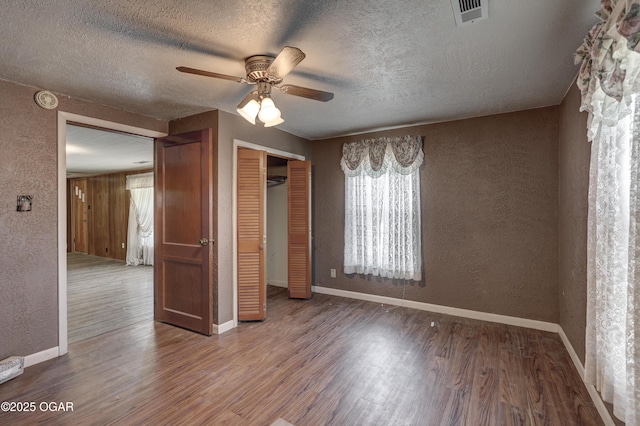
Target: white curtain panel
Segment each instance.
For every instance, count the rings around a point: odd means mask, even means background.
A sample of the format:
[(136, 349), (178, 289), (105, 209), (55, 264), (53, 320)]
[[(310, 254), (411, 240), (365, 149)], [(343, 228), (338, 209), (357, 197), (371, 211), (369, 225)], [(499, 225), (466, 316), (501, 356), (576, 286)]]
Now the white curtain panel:
[(640, 259), (640, 174), (640, 109), (637, 104), (640, 88), (640, 0), (602, 0), (600, 10), (595, 14), (602, 20), (595, 24), (574, 56), (581, 65), (577, 83), (582, 95), (581, 109), (589, 112), (587, 136), (592, 141), (589, 190), (587, 261), (587, 305), (585, 379), (600, 391), (603, 399), (613, 404), (614, 415), (629, 425), (640, 425), (640, 281), (637, 270)]
[(130, 190), (131, 198), (129, 213), (126, 264), (136, 266), (141, 264), (146, 265), (153, 265), (154, 251), (154, 237), (153, 233), (154, 223), (154, 200), (153, 173), (143, 173), (145, 174), (131, 175), (127, 176), (126, 189)]
[(630, 425), (637, 425), (640, 418), (638, 410), (640, 403), (640, 283), (640, 174), (640, 109), (633, 114), (620, 118), (615, 126), (602, 125), (592, 144), (589, 202), (588, 237), (588, 282), (586, 356), (585, 362), (586, 380), (596, 386), (600, 391), (604, 400), (613, 403), (615, 415)]
[(343, 151), (342, 167), (345, 174), (345, 227), (344, 270), (345, 274), (366, 274), (397, 279), (421, 280), (422, 259), (421, 248), (420, 178), (419, 168), (423, 161), (422, 142), (420, 137), (389, 138), (345, 144)]

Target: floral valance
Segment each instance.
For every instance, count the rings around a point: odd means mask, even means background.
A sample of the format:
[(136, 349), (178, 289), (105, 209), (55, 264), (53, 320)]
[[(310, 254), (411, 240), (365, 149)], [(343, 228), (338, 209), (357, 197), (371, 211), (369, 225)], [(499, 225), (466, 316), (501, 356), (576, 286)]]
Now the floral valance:
[(588, 139), (592, 140), (603, 121), (618, 120), (631, 112), (631, 96), (640, 91), (640, 0), (601, 0), (602, 8), (595, 14), (601, 19), (592, 28), (574, 56), (576, 64), (581, 64), (577, 84), (581, 91), (582, 101), (580, 110), (590, 112), (589, 120)]
[(422, 146), (422, 138), (418, 136), (405, 136), (403, 137), (394, 137), (366, 140), (344, 144), (341, 166), (346, 176), (355, 176), (365, 173), (373, 178), (383, 175), (390, 166), (400, 174), (408, 175), (423, 164), (424, 157)]

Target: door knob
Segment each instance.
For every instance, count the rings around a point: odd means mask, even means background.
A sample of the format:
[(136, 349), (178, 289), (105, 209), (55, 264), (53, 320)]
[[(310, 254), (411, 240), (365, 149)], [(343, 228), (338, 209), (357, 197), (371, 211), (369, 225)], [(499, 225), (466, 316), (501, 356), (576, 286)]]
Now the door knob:
[(204, 246), (208, 245), (209, 242), (207, 238), (202, 238), (199, 240), (199, 244), (202, 246)]

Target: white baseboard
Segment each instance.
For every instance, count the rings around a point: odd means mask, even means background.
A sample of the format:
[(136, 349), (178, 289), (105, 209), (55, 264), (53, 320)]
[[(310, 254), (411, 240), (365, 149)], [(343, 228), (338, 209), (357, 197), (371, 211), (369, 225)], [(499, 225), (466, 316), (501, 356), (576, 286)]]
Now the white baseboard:
[(582, 378), (586, 388), (592, 399), (594, 404), (606, 426), (616, 426), (600, 395), (597, 391), (594, 386), (585, 382), (585, 372), (584, 367), (573, 347), (561, 326), (558, 326), (558, 333), (574, 364), (581, 378)]
[(288, 288), (288, 282), (283, 280), (268, 280), (268, 285), (276, 286), (277, 287)]
[(232, 329), (235, 327), (234, 322), (235, 321), (231, 320), (219, 325), (215, 324), (213, 324), (213, 333), (216, 334), (223, 334), (223, 333)]
[(29, 367), (42, 362), (55, 358), (59, 356), (59, 347), (55, 347), (40, 352), (25, 356), (24, 363), (24, 368)]
[(558, 333), (558, 325), (554, 323), (489, 313), (445, 306), (381, 296), (343, 290), (325, 287), (312, 286), (312, 291), (318, 293), (350, 298), (390, 305), (401, 306), (419, 310), (445, 314), (454, 316), (504, 324)]

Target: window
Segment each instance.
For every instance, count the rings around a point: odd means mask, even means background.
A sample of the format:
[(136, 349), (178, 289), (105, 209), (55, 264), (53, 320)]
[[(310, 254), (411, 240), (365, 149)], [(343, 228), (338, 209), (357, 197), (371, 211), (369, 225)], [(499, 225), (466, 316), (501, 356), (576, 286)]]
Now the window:
[(343, 148), (342, 168), (345, 173), (345, 227), (344, 270), (345, 274), (368, 274), (387, 278), (421, 280), (422, 258), (421, 252), (420, 191), (419, 168), (423, 161), (421, 137), (408, 137), (386, 138), (345, 144)]
[(131, 200), (129, 210), (126, 261), (127, 265), (131, 265), (136, 266), (141, 264), (148, 265), (153, 265), (154, 255), (154, 236), (153, 232), (154, 224), (154, 182), (153, 172), (148, 173), (131, 175), (126, 176), (126, 189), (130, 191)]

